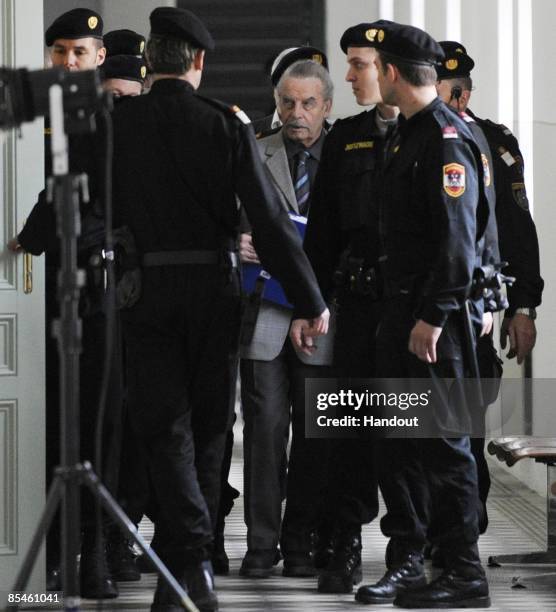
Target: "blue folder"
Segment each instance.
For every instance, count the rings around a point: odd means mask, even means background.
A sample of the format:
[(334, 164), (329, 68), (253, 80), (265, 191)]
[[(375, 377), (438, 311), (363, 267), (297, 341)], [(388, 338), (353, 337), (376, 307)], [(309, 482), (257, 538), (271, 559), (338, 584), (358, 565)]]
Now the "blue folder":
[[(287, 299), (283, 289), (279, 282), (275, 279), (258, 264), (243, 263), (242, 267), (243, 285), (244, 291), (249, 294), (254, 292), (256, 283), (259, 278), (264, 279), (264, 287), (262, 297), (263, 299), (292, 310), (293, 306)], [(302, 239), (304, 238), (307, 222), (307, 218), (293, 213), (288, 213), (290, 218), (295, 225)]]

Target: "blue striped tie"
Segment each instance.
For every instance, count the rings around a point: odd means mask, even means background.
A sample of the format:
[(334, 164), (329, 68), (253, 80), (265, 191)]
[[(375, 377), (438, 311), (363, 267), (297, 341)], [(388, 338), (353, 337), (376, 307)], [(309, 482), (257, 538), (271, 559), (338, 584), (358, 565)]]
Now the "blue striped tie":
[(309, 206), (310, 184), (307, 163), (306, 163), (310, 155), (309, 151), (304, 149), (296, 155), (297, 161), (295, 176), (295, 182), (294, 186), (296, 198), (300, 214), (306, 216), (308, 211)]

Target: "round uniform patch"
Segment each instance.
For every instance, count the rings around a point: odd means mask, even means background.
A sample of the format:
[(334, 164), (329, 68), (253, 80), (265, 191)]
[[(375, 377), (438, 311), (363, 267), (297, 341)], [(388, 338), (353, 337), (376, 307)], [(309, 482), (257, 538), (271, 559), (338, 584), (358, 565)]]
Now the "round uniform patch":
[(95, 16), (91, 16), (88, 20), (88, 27), (92, 30), (93, 30), (97, 27), (98, 23), (98, 18)]
[(488, 159), (486, 155), (482, 153), (481, 158), (483, 166), (484, 178), (484, 183), (486, 187), (490, 186), (491, 182), (490, 166), (489, 165)]
[(456, 163), (451, 163), (443, 166), (443, 184), (445, 192), (451, 197), (458, 198), (465, 192), (465, 168), (463, 165)]
[(449, 70), (455, 70), (458, 66), (459, 64), (457, 59), (451, 58), (452, 59), (448, 59), (445, 63), (445, 67)]
[(143, 79), (145, 78), (147, 73), (147, 69), (146, 66), (141, 66), (141, 70), (140, 72)]
[(384, 39), (385, 35), (384, 30), (382, 30), (382, 29), (378, 31), (378, 37), (377, 35), (378, 41), (378, 42), (382, 42)]

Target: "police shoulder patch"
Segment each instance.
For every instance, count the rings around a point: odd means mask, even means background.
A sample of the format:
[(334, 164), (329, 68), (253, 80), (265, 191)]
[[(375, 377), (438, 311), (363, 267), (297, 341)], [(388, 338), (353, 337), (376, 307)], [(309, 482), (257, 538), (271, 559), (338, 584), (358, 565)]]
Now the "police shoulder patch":
[(465, 192), (466, 184), (466, 177), (465, 168), (462, 164), (456, 163), (450, 163), (443, 166), (443, 186), (446, 193), (451, 197), (456, 198), (461, 196)]

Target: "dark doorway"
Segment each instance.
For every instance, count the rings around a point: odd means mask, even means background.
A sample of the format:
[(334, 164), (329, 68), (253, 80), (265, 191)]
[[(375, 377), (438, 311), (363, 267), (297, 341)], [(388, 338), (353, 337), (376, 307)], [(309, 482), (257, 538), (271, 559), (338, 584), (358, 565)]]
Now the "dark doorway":
[(270, 113), (274, 107), (269, 72), (272, 62), (278, 53), (286, 48), (309, 44), (322, 49), (324, 42), (324, 9), (322, 0), (178, 0), (178, 6), (190, 10), (201, 18), (207, 26), (216, 41), (216, 49), (207, 55), (203, 80), (199, 91), (204, 95), (241, 106), (253, 119)]

